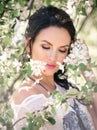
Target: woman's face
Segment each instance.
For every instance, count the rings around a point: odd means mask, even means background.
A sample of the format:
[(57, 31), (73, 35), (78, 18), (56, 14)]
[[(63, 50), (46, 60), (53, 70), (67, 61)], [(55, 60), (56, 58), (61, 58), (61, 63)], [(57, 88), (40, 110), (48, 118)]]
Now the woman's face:
[(40, 31), (40, 32), (37, 36), (32, 46), (32, 59), (35, 60), (40, 60), (47, 63), (45, 72), (42, 73), (48, 76), (53, 76), (55, 72), (57, 72), (59, 68), (59, 65), (58, 67), (57, 62), (63, 63), (64, 57), (65, 59), (68, 53), (69, 45), (70, 47), (71, 38), (67, 30), (66, 29), (53, 26), (51, 26), (49, 27), (44, 29)]

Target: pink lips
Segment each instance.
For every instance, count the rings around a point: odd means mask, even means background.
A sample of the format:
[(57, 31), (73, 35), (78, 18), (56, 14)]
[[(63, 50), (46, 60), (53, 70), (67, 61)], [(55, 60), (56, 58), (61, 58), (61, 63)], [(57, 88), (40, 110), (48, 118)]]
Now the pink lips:
[(51, 64), (47, 64), (46, 66), (51, 69), (54, 69), (56, 66), (57, 65)]

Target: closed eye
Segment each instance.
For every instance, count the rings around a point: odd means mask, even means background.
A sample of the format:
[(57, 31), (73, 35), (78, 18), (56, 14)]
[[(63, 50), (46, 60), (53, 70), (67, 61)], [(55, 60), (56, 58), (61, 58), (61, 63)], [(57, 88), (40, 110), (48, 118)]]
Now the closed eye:
[(42, 45), (42, 48), (45, 49), (50, 49), (50, 47), (45, 45)]
[(62, 53), (68, 53), (68, 49), (63, 49), (65, 50), (60, 49), (59, 51)]

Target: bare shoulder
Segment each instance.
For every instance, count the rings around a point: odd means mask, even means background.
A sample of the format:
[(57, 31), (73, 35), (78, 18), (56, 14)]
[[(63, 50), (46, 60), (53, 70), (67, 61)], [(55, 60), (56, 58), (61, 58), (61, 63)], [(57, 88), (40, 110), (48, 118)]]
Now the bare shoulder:
[(39, 93), (36, 86), (32, 86), (32, 83), (28, 82), (23, 83), (13, 94), (12, 97), (12, 101), (16, 104), (21, 104), (23, 100), (32, 95), (37, 94)]

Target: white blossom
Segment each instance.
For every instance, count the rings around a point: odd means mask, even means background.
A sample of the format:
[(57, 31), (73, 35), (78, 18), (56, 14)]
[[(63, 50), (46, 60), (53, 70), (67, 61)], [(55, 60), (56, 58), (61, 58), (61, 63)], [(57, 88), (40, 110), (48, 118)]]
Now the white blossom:
[(8, 53), (4, 52), (5, 53), (0, 56), (0, 60), (4, 62), (5, 61), (7, 60), (7, 54)]
[(84, 42), (80, 40), (76, 40), (75, 42), (71, 44), (71, 48), (70, 53), (66, 58), (65, 60), (64, 58), (64, 62), (68, 64), (76, 65), (76, 66), (80, 64), (80, 63), (87, 64), (88, 62), (89, 56), (88, 55), (88, 51), (87, 47)]
[(59, 69), (62, 70), (62, 74), (64, 71), (64, 65), (63, 65), (59, 62), (56, 63), (59, 65)]
[(11, 49), (10, 52), (8, 48), (5, 48), (4, 51), (2, 47), (0, 47), (0, 51), (1, 55), (0, 53), (0, 59), (2, 62), (6, 62), (6, 60), (7, 60), (11, 57), (11, 53), (12, 54), (16, 51), (11, 52), (13, 51)]
[(88, 70), (84, 71), (84, 73), (85, 77), (90, 78), (91, 77), (92, 78), (94, 76), (92, 72), (90, 71), (86, 71)]
[(17, 20), (17, 23), (14, 29), (14, 35), (12, 39), (12, 44), (13, 42), (14, 46), (18, 46), (17, 45), (16, 43), (23, 40), (24, 38), (24, 34), (26, 26), (26, 23), (24, 21), (20, 22)]
[(52, 106), (54, 104), (53, 99), (49, 101), (47, 101), (44, 105), (43, 103), (43, 107)]
[(45, 67), (46, 63), (38, 60), (34, 60), (30, 59), (30, 63), (32, 72), (32, 75), (37, 76), (41, 76), (41, 72), (45, 70)]
[(16, 68), (17, 72), (19, 72), (20, 68), (22, 65), (21, 61), (20, 63), (16, 58), (13, 63), (13, 67)]
[(44, 79), (42, 78), (38, 78), (38, 80), (37, 78), (33, 84), (34, 87), (36, 84), (39, 84), (40, 80)]

